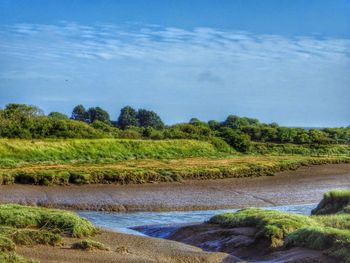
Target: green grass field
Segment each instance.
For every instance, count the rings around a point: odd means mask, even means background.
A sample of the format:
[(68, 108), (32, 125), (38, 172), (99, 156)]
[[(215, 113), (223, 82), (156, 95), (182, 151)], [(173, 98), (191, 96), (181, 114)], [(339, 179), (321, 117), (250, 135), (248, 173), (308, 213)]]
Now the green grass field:
[(97, 139), (39, 140), (19, 140), (1, 139), (0, 144), (0, 184), (24, 183), (29, 184), (47, 185), (58, 184), (62, 185), (73, 184), (111, 183), (126, 184), (132, 183), (165, 182), (179, 181), (189, 179), (212, 179), (272, 175), (277, 172), (287, 170), (294, 170), (301, 166), (334, 163), (350, 163), (350, 146), (338, 145), (328, 146), (319, 150), (314, 149), (308, 150), (308, 146), (259, 144), (255, 145), (250, 154), (240, 154), (234, 151), (221, 151), (210, 142), (191, 140), (163, 140), (159, 141), (143, 140)]

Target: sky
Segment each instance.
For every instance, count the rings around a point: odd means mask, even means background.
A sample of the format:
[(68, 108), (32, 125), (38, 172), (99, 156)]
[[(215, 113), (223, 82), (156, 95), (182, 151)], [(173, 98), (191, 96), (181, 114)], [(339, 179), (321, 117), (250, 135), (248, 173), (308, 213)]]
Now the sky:
[(37, 105), (47, 113), (56, 110), (70, 115), (72, 108), (79, 103), (86, 107), (99, 106), (107, 110), (113, 119), (117, 118), (121, 107), (126, 106), (155, 110), (167, 124), (187, 121), (194, 116), (206, 122), (212, 119), (223, 120), (230, 114), (257, 118), (264, 122), (276, 122), (282, 125), (311, 127), (346, 126), (350, 125), (350, 0), (191, 0), (30, 0), (0, 0), (0, 109), (9, 103), (24, 103)]

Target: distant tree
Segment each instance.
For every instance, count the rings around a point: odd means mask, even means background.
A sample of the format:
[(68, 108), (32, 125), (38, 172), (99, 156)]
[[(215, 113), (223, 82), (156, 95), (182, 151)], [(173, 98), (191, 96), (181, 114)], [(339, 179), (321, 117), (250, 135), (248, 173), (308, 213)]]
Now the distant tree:
[(191, 118), (189, 122), (191, 124), (195, 125), (199, 125), (203, 123), (202, 121), (197, 118)]
[(138, 126), (138, 123), (137, 114), (136, 110), (129, 106), (124, 106), (126, 107), (122, 108), (117, 122), (119, 128), (120, 127), (121, 129), (125, 129), (129, 126)]
[(164, 128), (164, 124), (158, 114), (153, 111), (151, 111), (143, 109), (139, 109), (137, 113), (138, 124), (142, 127), (146, 128), (149, 127), (156, 129), (162, 129)]
[(11, 116), (13, 117), (17, 116), (18, 117), (27, 118), (32, 117), (43, 116), (44, 114), (42, 110), (36, 106), (23, 104), (16, 104), (12, 103), (7, 105), (4, 110), (4, 114), (9, 117)]
[(85, 109), (83, 105), (77, 105), (73, 110), (72, 112), (71, 119), (79, 121), (82, 121), (87, 122), (88, 118), (88, 114)]
[(70, 119), (68, 117), (68, 116), (62, 113), (58, 112), (52, 112), (47, 115), (51, 118), (59, 119), (66, 120)]
[(215, 120), (211, 120), (207, 122), (209, 123), (208, 124), (211, 130), (217, 130), (221, 127), (220, 122), (219, 122)]
[(108, 112), (99, 107), (92, 107), (88, 109), (87, 114), (88, 119), (87, 117), (89, 123), (93, 123), (93, 122), (98, 120), (99, 121), (109, 124), (111, 123), (109, 114), (108, 113)]
[(231, 128), (225, 127), (220, 130), (220, 136), (232, 147), (238, 151), (242, 152), (246, 152), (249, 150), (251, 143), (249, 136), (246, 134), (241, 134)]
[(316, 145), (320, 145), (327, 144), (331, 143), (331, 140), (328, 138), (327, 137), (325, 133), (319, 130), (315, 129), (311, 129), (309, 132), (309, 136), (311, 144)]

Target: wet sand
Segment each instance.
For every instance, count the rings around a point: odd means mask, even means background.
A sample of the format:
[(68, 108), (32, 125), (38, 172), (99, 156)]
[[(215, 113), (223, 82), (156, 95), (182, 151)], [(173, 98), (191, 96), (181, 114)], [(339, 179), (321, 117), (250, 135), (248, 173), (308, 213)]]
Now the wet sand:
[(23, 256), (38, 260), (43, 263), (109, 263), (155, 263), (157, 262), (172, 263), (180, 262), (185, 263), (196, 263), (200, 262), (207, 263), (229, 263), (238, 262), (237, 258), (224, 253), (208, 253), (199, 248), (174, 241), (145, 237), (136, 236), (105, 231), (91, 239), (102, 243), (110, 249), (109, 251), (97, 250), (87, 251), (76, 249), (71, 249), (71, 244), (77, 241), (77, 239), (69, 238), (65, 238), (63, 246), (49, 246), (39, 245), (32, 247), (17, 246), (16, 252)]
[(318, 203), (324, 192), (334, 189), (350, 188), (350, 164), (335, 164), (318, 166), (302, 167), (295, 171), (287, 171), (278, 173), (274, 176), (250, 178), (240, 178), (209, 180), (192, 180), (179, 183), (166, 183), (135, 185), (92, 185), (50, 186), (18, 185), (0, 185), (0, 203), (18, 203), (70, 209), (79, 209), (119, 211), (150, 211), (173, 210), (190, 210), (236, 208), (251, 206), (265, 206), (310, 203)]

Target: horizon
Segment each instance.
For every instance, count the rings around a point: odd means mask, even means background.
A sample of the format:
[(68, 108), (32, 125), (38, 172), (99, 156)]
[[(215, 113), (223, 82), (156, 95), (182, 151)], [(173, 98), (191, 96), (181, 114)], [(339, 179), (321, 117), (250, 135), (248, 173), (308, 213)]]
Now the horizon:
[(347, 127), (350, 123), (350, 113), (348, 104), (350, 97), (350, 2), (344, 0), (335, 2), (330, 0), (310, 1), (266, 0), (263, 5), (258, 0), (242, 1), (223, 1), (219, 4), (212, 1), (177, 1), (154, 1), (151, 6), (148, 1), (80, 1), (14, 1), (4, 0), (0, 4), (0, 109), (9, 103), (21, 103), (37, 105), (47, 114), (53, 110), (69, 115), (74, 106), (81, 104), (87, 107), (99, 106), (110, 113), (111, 119), (116, 119), (123, 105), (154, 110), (166, 124), (185, 122), (194, 117), (204, 121), (223, 120), (230, 114), (255, 118), (265, 123), (275, 122), (282, 126), (293, 127)]

